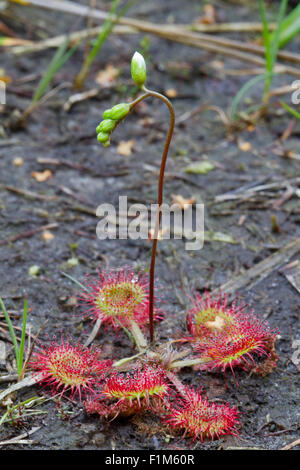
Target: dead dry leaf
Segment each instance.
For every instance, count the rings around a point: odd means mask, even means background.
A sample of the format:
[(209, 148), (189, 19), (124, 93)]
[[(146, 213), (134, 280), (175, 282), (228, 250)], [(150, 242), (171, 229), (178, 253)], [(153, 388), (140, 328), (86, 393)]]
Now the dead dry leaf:
[(52, 172), (49, 170), (45, 170), (41, 172), (33, 172), (31, 173), (31, 177), (35, 179), (36, 181), (41, 183), (46, 181), (50, 179), (52, 176)]
[(223, 70), (224, 68), (224, 62), (220, 60), (214, 60), (212, 61), (211, 61), (209, 65), (213, 68), (217, 70)]
[(19, 167), (17, 166), (22, 166), (24, 162), (23, 158), (21, 157), (16, 157), (15, 159), (14, 157), (13, 164), (13, 165)]
[(198, 23), (207, 24), (212, 24), (216, 23), (216, 12), (215, 7), (209, 4), (206, 4), (203, 9), (204, 11), (204, 15), (198, 18), (197, 21)]
[(2, 68), (0, 68), (0, 80), (5, 83), (11, 83), (12, 80), (11, 77), (5, 74), (5, 70)]
[(123, 156), (130, 156), (134, 147), (135, 143), (133, 139), (131, 139), (127, 141), (120, 141), (120, 142), (117, 147), (117, 153)]
[(138, 123), (139, 123), (140, 126), (144, 127), (148, 127), (154, 123), (155, 121), (152, 117), (148, 116), (147, 117), (139, 119)]
[(243, 141), (239, 141), (238, 146), (241, 151), (246, 152), (251, 150), (252, 148), (252, 146), (250, 142)]
[(177, 90), (176, 90), (172, 88), (168, 89), (167, 89), (165, 93), (168, 98), (175, 98), (179, 95), (178, 94)]
[(172, 204), (173, 204), (177, 205), (180, 209), (184, 210), (188, 208), (187, 206), (189, 206), (195, 203), (195, 198), (193, 197), (186, 199), (181, 195), (175, 195), (173, 194), (171, 195), (172, 199)]
[(45, 230), (42, 235), (42, 237), (45, 242), (49, 242), (50, 241), (54, 238), (55, 238), (55, 237), (52, 232)]
[(244, 214), (242, 215), (241, 215), (238, 221), (238, 226), (242, 226), (243, 225), (245, 221), (247, 216)]
[(99, 71), (95, 79), (96, 83), (100, 85), (105, 86), (110, 84), (116, 80), (120, 73), (120, 70), (112, 65), (111, 64), (107, 64), (104, 70)]

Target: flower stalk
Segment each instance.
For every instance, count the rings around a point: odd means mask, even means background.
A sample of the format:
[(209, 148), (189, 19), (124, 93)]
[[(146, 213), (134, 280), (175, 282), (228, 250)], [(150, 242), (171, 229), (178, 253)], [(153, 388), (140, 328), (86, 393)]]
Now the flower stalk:
[(132, 79), (140, 88), (144, 93), (138, 97), (131, 103), (121, 103), (108, 110), (104, 111), (103, 116), (104, 121), (99, 124), (96, 130), (98, 134), (98, 139), (106, 148), (110, 143), (110, 134), (123, 119), (142, 101), (150, 97), (157, 98), (167, 105), (170, 117), (169, 122), (169, 127), (164, 146), (162, 156), (158, 184), (158, 192), (157, 199), (158, 209), (154, 232), (152, 239), (152, 249), (149, 276), (149, 325), (150, 343), (153, 344), (154, 338), (154, 287), (155, 267), (157, 246), (158, 236), (161, 219), (161, 208), (163, 201), (164, 175), (168, 153), (174, 129), (175, 121), (175, 113), (172, 103), (163, 95), (155, 91), (147, 89), (144, 84), (147, 78), (145, 61), (141, 55), (136, 52), (132, 58), (131, 69)]

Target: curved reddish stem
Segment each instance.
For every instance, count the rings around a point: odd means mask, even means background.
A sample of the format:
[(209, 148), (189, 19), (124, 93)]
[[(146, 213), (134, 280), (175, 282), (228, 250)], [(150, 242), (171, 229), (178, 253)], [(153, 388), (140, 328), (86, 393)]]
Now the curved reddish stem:
[(165, 143), (161, 162), (158, 186), (158, 213), (153, 236), (149, 280), (149, 317), (150, 337), (150, 341), (152, 344), (154, 337), (154, 317), (153, 313), (154, 309), (154, 282), (155, 266), (157, 243), (160, 223), (161, 221), (161, 207), (163, 200), (164, 175), (166, 162), (175, 124), (175, 114), (174, 109), (170, 101), (163, 95), (157, 92), (149, 90), (144, 87), (142, 89), (146, 92), (130, 104), (130, 110), (132, 110), (136, 104), (150, 96), (158, 98), (167, 105), (170, 113), (170, 121), (169, 128)]

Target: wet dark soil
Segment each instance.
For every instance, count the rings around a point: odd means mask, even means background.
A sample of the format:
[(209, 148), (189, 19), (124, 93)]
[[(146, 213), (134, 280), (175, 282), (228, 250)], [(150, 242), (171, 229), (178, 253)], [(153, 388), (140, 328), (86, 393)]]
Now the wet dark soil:
[[(149, 101), (122, 124), (113, 135), (111, 147), (105, 149), (96, 142), (95, 129), (105, 109), (128, 98), (134, 91), (130, 83), (130, 60), (133, 52), (140, 47), (145, 34), (111, 35), (94, 63), (84, 90), (95, 87), (95, 75), (109, 63), (121, 70), (116, 83), (100, 92), (96, 97), (74, 105), (68, 113), (63, 106), (74, 90), (66, 86), (29, 116), (25, 129), (14, 130), (12, 124), (14, 110), (25, 110), (40, 77), (54, 54), (52, 50), (13, 57), (8, 50), (2, 50), (1, 66), (12, 79), (7, 88), (7, 103), (1, 114), (0, 167), (0, 273), (1, 279), (0, 293), (17, 326), (21, 325), (20, 314), (25, 294), (30, 306), (29, 322), (34, 333), (48, 320), (40, 340), (64, 330), (75, 340), (84, 340), (92, 327), (78, 316), (79, 310), (74, 303), (75, 285), (61, 274), (63, 270), (81, 282), (87, 273), (95, 274), (99, 266), (113, 268), (123, 266), (145, 269), (149, 266), (151, 243), (147, 240), (97, 240), (95, 209), (102, 203), (118, 204), (119, 195), (127, 195), (129, 203), (140, 202), (149, 205), (156, 202), (157, 178), (165, 132), (168, 127), (168, 111), (161, 102)], [(228, 236), (231, 243), (220, 241), (206, 241), (201, 251), (185, 251), (185, 240), (165, 240), (158, 243), (156, 292), (165, 302), (166, 319), (156, 327), (156, 336), (162, 341), (177, 335), (181, 327), (185, 330), (185, 313), (191, 304), (183, 292), (214, 290), (300, 236), (299, 190), (276, 208), (275, 202), (282, 198), (289, 186), (280, 183), (290, 179), (294, 188), (300, 185), (293, 179), (299, 175), (299, 160), (285, 157), (291, 152), (300, 155), (300, 123), (296, 121), (287, 140), (279, 140), (292, 121), (275, 99), (271, 103), (267, 115), (255, 125), (248, 124), (229, 134), (215, 110), (204, 111), (176, 126), (166, 170), (164, 201), (170, 204), (173, 193), (205, 203), (205, 228), (210, 234), (220, 232)], [(262, 281), (239, 292), (238, 296), (281, 333), (276, 344), (280, 359), (276, 370), (264, 377), (237, 370), (238, 387), (231, 374), (201, 373), (188, 368), (179, 373), (184, 382), (203, 388), (210, 398), (224, 400), (238, 407), (241, 413), (240, 438), (227, 437), (213, 442), (193, 443), (192, 449), (214, 449), (232, 447), (279, 449), (299, 437), (299, 369), (291, 362), (293, 341), (299, 337), (299, 293), (276, 268)], [(80, 405), (66, 400), (63, 415), (52, 400), (38, 407), (47, 414), (24, 419), (21, 429), (5, 423), (0, 429), (0, 440), (6, 440), (36, 426), (41, 428), (32, 435), (32, 445), (8, 445), (5, 449), (189, 449), (192, 442), (170, 434), (149, 415), (143, 421), (119, 419), (107, 424), (94, 416), (87, 416)], [(149, 35), (148, 66), (148, 86), (163, 93), (176, 89), (176, 97), (172, 98), (177, 118), (201, 104), (214, 105), (228, 113), (237, 93), (252, 75), (252, 66)], [(182, 1), (163, 2), (152, 0), (135, 6), (128, 15), (154, 22), (187, 23), (202, 15), (203, 7), (198, 1), (187, 1), (182, 9)], [(213, 1), (220, 21), (256, 21), (259, 17), (255, 2), (227, 2)], [(99, 334), (96, 341), (107, 357), (119, 358), (132, 353), (129, 341), (121, 332), (116, 340), (113, 333), (106, 331)], [(278, 183), (278, 187), (251, 199), (216, 202), (216, 196), (261, 183)], [(51, 86), (71, 83), (81, 64), (84, 48), (80, 47), (55, 77)], [(42, 33), (53, 35), (66, 31), (75, 19), (47, 12), (49, 23)], [(41, 232), (5, 244), (1, 242), (48, 224), (57, 224), (51, 231), (53, 239), (46, 241)], [(185, 172), (187, 165), (208, 159), (216, 167), (206, 174), (192, 174)], [(248, 106), (260, 103), (263, 86), (259, 83), (240, 106), (245, 112)], [(134, 150), (130, 156), (118, 154), (118, 142), (134, 139)], [(15, 402), (45, 393), (39, 387), (19, 391)], [(26, 22), (19, 25), (19, 34), (30, 39), (38, 39), (33, 28)], [(30, 175), (47, 169), (53, 176), (42, 184)], [(291, 84), (295, 77), (283, 75), (274, 79), (274, 87)], [(272, 217), (276, 217), (280, 230), (272, 231)], [(28, 274), (31, 266), (39, 266), (36, 277)], [(85, 27), (83, 20), (78, 20), (75, 30)], [(16, 166), (15, 158), (23, 158), (23, 165)], [(78, 264), (71, 267), (70, 258), (77, 258)], [(241, 36), (252, 40), (257, 39), (256, 35)], [(1, 335), (6, 330), (1, 317)], [(7, 373), (5, 365), (1, 364), (1, 373)], [(291, 50), (300, 44), (296, 38)], [(227, 36), (241, 39), (238, 33)], [(298, 260), (296, 255), (285, 262)]]

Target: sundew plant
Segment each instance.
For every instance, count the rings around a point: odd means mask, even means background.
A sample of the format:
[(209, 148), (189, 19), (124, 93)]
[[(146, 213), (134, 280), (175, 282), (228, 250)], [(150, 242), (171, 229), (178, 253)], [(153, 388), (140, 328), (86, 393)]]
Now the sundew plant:
[[(147, 75), (144, 57), (137, 52), (132, 56), (131, 73), (133, 81), (142, 92), (131, 102), (123, 102), (103, 111), (103, 119), (97, 127), (97, 140), (105, 146), (109, 147), (112, 134), (140, 102), (149, 99), (159, 99), (167, 106), (169, 113), (169, 127), (164, 144), (158, 181), (158, 211), (152, 243), (152, 250), (149, 273), (137, 273), (130, 267), (105, 270), (100, 267), (97, 275), (88, 275), (83, 283), (76, 282), (81, 288), (78, 297), (83, 317), (90, 320), (94, 330), (83, 344), (62, 337), (59, 341), (55, 338), (48, 344), (42, 344), (34, 350), (29, 365), (37, 382), (62, 399), (68, 395), (82, 402), (86, 413), (99, 415), (101, 419), (109, 421), (120, 417), (129, 418), (137, 414), (141, 416), (146, 412), (158, 417), (169, 431), (193, 440), (217, 439), (226, 434), (239, 435), (243, 424), (243, 410), (238, 410), (237, 403), (212, 402), (208, 399), (199, 382), (199, 375), (195, 376), (196, 385), (186, 385), (180, 378), (181, 369), (187, 367), (207, 373), (228, 372), (234, 376), (238, 387), (237, 370), (241, 369), (262, 374), (271, 373), (279, 359), (275, 351), (276, 332), (255, 313), (236, 298), (231, 304), (223, 292), (215, 299), (209, 292), (187, 300), (186, 328), (166, 343), (162, 343), (154, 327), (156, 323), (162, 324), (165, 316), (160, 301), (163, 297), (162, 286), (155, 279), (156, 250), (161, 219), (161, 208), (163, 201), (164, 174), (175, 121), (175, 114), (171, 102), (163, 95), (146, 87)], [(131, 357), (105, 358), (104, 352), (96, 343), (97, 334), (101, 334), (103, 328), (110, 329), (116, 336), (127, 335), (132, 342), (133, 349)]]

